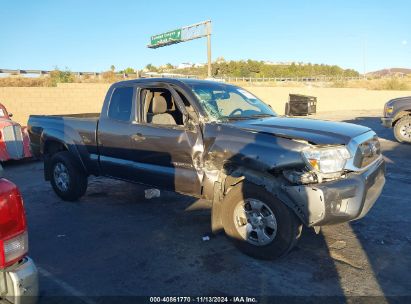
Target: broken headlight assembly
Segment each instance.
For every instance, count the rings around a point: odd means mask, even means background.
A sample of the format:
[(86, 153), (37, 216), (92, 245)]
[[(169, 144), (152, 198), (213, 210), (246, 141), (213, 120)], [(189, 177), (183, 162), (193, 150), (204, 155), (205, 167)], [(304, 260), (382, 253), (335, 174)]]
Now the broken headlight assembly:
[(320, 183), (324, 181), (329, 181), (344, 178), (345, 175), (344, 170), (347, 160), (351, 157), (350, 153), (346, 147), (342, 146), (332, 146), (328, 147), (312, 147), (301, 152), (303, 160), (306, 164), (306, 169), (301, 171), (291, 170), (283, 171), (284, 177), (291, 182), (297, 184), (303, 184)]

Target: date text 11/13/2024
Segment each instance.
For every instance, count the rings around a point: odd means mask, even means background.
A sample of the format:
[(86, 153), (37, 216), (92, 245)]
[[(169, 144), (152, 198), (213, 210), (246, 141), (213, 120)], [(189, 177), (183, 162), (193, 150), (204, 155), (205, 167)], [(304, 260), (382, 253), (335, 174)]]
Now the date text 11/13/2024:
[(235, 296), (231, 297), (221, 296), (198, 296), (194, 297), (176, 296), (170, 297), (150, 297), (150, 303), (258, 303), (257, 298), (253, 297)]

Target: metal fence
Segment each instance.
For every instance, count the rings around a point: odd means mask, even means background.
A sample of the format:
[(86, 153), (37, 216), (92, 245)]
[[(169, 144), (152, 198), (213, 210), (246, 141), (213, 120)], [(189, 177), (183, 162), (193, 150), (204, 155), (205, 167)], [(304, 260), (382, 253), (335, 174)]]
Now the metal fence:
[[(373, 77), (362, 76), (350, 77), (340, 75), (338, 76), (313, 76), (291, 77), (218, 77), (214, 79), (231, 83), (242, 82), (254, 83), (275, 82), (327, 82), (346, 81), (361, 80), (375, 78), (392, 78), (392, 75)], [(116, 75), (125, 79), (130, 78), (172, 78), (194, 78), (198, 79), (202, 77), (194, 75), (189, 75), (169, 73), (146, 72), (126, 73), (115, 72)], [(42, 70), (4, 69), (0, 69), (0, 74), (23, 75), (27, 74), (50, 75), (52, 71)], [(70, 72), (74, 75), (80, 76), (94, 76), (99, 77), (105, 72)], [(405, 76), (400, 74), (396, 76), (402, 78)]]
[(195, 79), (199, 79), (199, 77), (195, 75), (188, 75), (169, 73), (142, 73), (141, 76), (143, 78), (176, 78)]
[(222, 79), (227, 82), (248, 82), (252, 83), (261, 82), (330, 82), (339, 81), (362, 80), (368, 78), (365, 76), (350, 77), (338, 76), (306, 76), (304, 77), (257, 77), (222, 77)]
[[(188, 75), (169, 73), (146, 72), (138, 73), (127, 73), (115, 72), (114, 74), (125, 79), (130, 78), (141, 78), (139, 77), (146, 78), (199, 78), (198, 76), (192, 75)], [(42, 70), (25, 70), (19, 69), (15, 70), (11, 69), (0, 69), (0, 74), (23, 75), (49, 75), (54, 71)], [(70, 72), (71, 74), (79, 76), (79, 77), (84, 76), (94, 76), (98, 77), (105, 73), (103, 72)]]
[[(36, 70), (18, 69), (0, 69), (0, 74), (7, 74), (18, 75), (31, 74), (44, 75), (48, 75), (53, 71), (41, 70)], [(73, 74), (82, 76), (85, 75), (97, 76), (102, 74), (103, 73), (95, 72), (70, 72)]]

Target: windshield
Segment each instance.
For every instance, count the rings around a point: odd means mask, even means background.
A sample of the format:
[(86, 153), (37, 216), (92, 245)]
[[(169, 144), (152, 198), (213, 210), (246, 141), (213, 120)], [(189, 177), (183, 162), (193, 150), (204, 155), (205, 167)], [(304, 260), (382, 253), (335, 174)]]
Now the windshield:
[(218, 121), (236, 119), (248, 119), (277, 116), (276, 114), (269, 106), (247, 91), (241, 88), (229, 85), (209, 83), (203, 83), (201, 84), (192, 84), (191, 88), (193, 92), (197, 97), (201, 105), (211, 119)]

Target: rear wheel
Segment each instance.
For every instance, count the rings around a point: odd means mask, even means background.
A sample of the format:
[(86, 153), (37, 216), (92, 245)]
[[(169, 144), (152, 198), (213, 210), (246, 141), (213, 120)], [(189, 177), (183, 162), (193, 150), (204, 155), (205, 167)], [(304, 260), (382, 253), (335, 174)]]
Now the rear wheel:
[(411, 116), (406, 116), (402, 118), (395, 124), (394, 129), (394, 135), (398, 142), (411, 143)]
[(69, 201), (74, 201), (78, 199), (83, 196), (87, 189), (87, 176), (82, 172), (78, 168), (70, 153), (66, 151), (56, 153), (52, 156), (51, 161), (50, 170), (51, 184), (55, 192), (58, 196), (64, 200)]
[(223, 200), (223, 221), (224, 229), (227, 235), (241, 251), (253, 257), (261, 259), (274, 259), (286, 255), (293, 247), (296, 243), (300, 235), (302, 226), (294, 212), (262, 187), (246, 182), (234, 187)]

